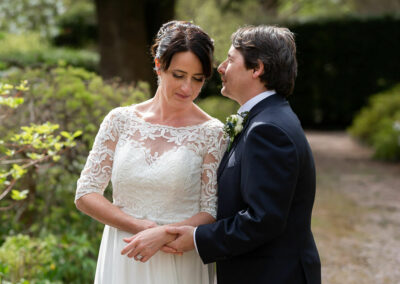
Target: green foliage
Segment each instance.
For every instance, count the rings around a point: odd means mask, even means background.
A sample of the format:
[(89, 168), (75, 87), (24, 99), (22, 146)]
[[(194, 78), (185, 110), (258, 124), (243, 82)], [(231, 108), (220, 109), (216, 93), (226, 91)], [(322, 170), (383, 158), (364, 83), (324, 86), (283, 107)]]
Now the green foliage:
[[(51, 158), (55, 161), (59, 160), (61, 150), (66, 147), (75, 147), (74, 139), (82, 133), (78, 131), (73, 134), (65, 132), (63, 141), (60, 135), (54, 136), (54, 131), (60, 126), (47, 122), (41, 125), (31, 124), (30, 128), (22, 125), (20, 133), (8, 132), (8, 140), (0, 140), (0, 154), (4, 154), (0, 158), (0, 190), (1, 188), (0, 200), (4, 199), (11, 190), (11, 200), (6, 201), (8, 205), (4, 207), (0, 207), (2, 211), (11, 209), (16, 204), (15, 201), (20, 201), (26, 199), (29, 192), (27, 189), (20, 191), (12, 187), (28, 172), (27, 168), (35, 166)], [(20, 97), (22, 92), (30, 90), (27, 86), (27, 81), (23, 81), (19, 86), (15, 86), (8, 84), (0, 83), (0, 108), (4, 109), (6, 107), (15, 108), (25, 101)], [(6, 112), (0, 117), (4, 120), (10, 114)]]
[(373, 147), (375, 151), (375, 157), (380, 159), (396, 161), (400, 160), (400, 137), (398, 124), (400, 120), (400, 85), (397, 86), (389, 90), (371, 97), (367, 106), (362, 109), (355, 119), (349, 131), (353, 136)]
[(226, 98), (221, 95), (219, 96), (211, 96), (204, 99), (199, 100), (197, 103), (200, 108), (201, 108), (210, 115), (218, 119), (223, 123), (225, 123), (228, 116), (237, 112), (239, 105), (234, 101)]
[[(150, 97), (148, 85), (143, 83), (132, 85), (124, 85), (117, 81), (104, 82), (98, 75), (83, 69), (69, 66), (59, 66), (54, 68), (15, 69), (10, 72), (4, 73), (5, 77), (0, 79), (5, 84), (15, 84), (23, 79), (29, 81), (29, 90), (24, 92), (24, 104), (13, 110), (12, 119), (2, 120), (0, 126), (0, 137), (5, 141), (9, 141), (29, 149), (42, 146), (50, 147), (55, 156), (37, 168), (30, 168), (18, 181), (18, 192), (12, 191), (8, 202), (12, 202), (11, 197), (21, 199), (15, 207), (0, 214), (0, 236), (13, 235), (20, 231), (35, 237), (51, 232), (57, 239), (58, 246), (52, 247), (52, 260), (56, 268), (45, 275), (52, 281), (60, 280), (66, 283), (91, 283), (93, 279), (97, 250), (100, 243), (102, 224), (78, 212), (73, 201), (76, 188), (76, 183), (101, 122), (105, 115), (115, 107), (140, 102)], [(44, 156), (40, 151), (27, 151), (19, 159), (40, 160)], [(67, 141), (76, 143), (75, 147), (61, 155), (56, 154), (57, 150), (62, 150), (70, 146)], [(14, 168), (15, 172), (21, 174), (20, 168)], [(60, 129), (63, 130), (55, 135), (51, 133)], [(19, 131), (21, 125), (30, 125)], [(86, 271), (82, 275), (82, 265)], [(67, 145), (60, 145), (63, 140)], [(40, 141), (36, 141), (40, 137), (44, 138)], [(56, 130), (54, 124), (59, 125)], [(30, 193), (26, 195), (25, 189)], [(52, 135), (53, 139), (47, 139)], [(30, 281), (34, 280), (24, 277)]]
[(8, 32), (21, 34), (28, 31), (37, 31), (43, 36), (52, 36), (57, 33), (56, 18), (65, 11), (65, 7), (63, 1), (57, 0), (2, 0), (0, 3), (0, 30), (8, 31)]
[(215, 46), (215, 50), (214, 54), (217, 61), (222, 62), (226, 58), (228, 50), (231, 44), (230, 39), (230, 35), (240, 26), (247, 24), (251, 24), (257, 17), (263, 17), (263, 11), (260, 7), (258, 1), (241, 1), (239, 9), (221, 9), (221, 5), (217, 4), (223, 1), (207, 0), (195, 0), (189, 1), (179, 0), (176, 9), (176, 18), (182, 20), (187, 20), (192, 21), (201, 27), (213, 38)]
[[(18, 111), (17, 118), (13, 122), (21, 123), (29, 121), (29, 117), (34, 116), (37, 123), (42, 123), (49, 121), (59, 124), (61, 129), (71, 132), (75, 132), (78, 128), (83, 130), (82, 140), (86, 143), (86, 147), (92, 143), (100, 122), (106, 113), (114, 107), (119, 106), (121, 103), (125, 105), (140, 102), (149, 97), (148, 88), (146, 84), (140, 83), (135, 87), (122, 85), (117, 81), (106, 83), (96, 74), (83, 69), (69, 66), (65, 67), (60, 66), (49, 70), (42, 68), (22, 70), (14, 73), (10, 73), (7, 77), (11, 82), (17, 81), (21, 78), (25, 78), (31, 82), (31, 87), (25, 98), (26, 102), (25, 107), (21, 107)], [(34, 102), (35, 109), (28, 110), (28, 105)], [(7, 125), (11, 126), (16, 123), (8, 122)]]
[(42, 240), (33, 239), (25, 235), (8, 236), (0, 249), (0, 263), (2, 263), (3, 267), (7, 267), (7, 271), (4, 276), (4, 279), (14, 283), (24, 278), (27, 279), (41, 279), (51, 271), (52, 258), (51, 253), (51, 244), (55, 242), (49, 238)]
[(5, 70), (13, 66), (22, 67), (36, 67), (40, 65), (52, 66), (56, 66), (60, 63), (65, 65), (69, 65), (82, 67), (88, 70), (94, 71), (98, 69), (99, 55), (95, 52), (84, 50), (77, 50), (69, 48), (53, 48), (45, 39), (41, 39), (37, 33), (26, 33), (22, 35), (14, 34), (10, 34), (2, 33), (0, 39), (0, 69)]
[[(15, 108), (17, 107), (25, 101), (22, 97), (19, 97), (20, 92), (26, 91), (27, 89), (26, 84), (27, 86), (27, 81), (23, 81), (19, 86), (14, 86), (9, 84), (5, 84), (0, 82), (0, 107), (3, 106), (7, 106), (11, 108)], [(17, 91), (19, 92), (14, 92), (12, 95), (12, 91)]]
[(50, 283), (54, 284), (59, 283), (88, 283), (93, 282), (93, 275), (91, 272), (95, 270), (96, 262), (93, 256), (97, 254), (97, 250), (89, 240), (86, 234), (79, 235), (65, 234), (59, 237), (57, 237), (51, 234), (44, 237), (33, 238), (26, 235), (19, 234), (7, 237), (0, 249), (0, 275), (1, 279), (15, 283), (38, 283)]
[(354, 1), (342, 0), (299, 0), (295, 1), (291, 0), (283, 0), (278, 2), (280, 2), (279, 13), (279, 18), (293, 17), (302, 18), (319, 17), (323, 17), (342, 16), (350, 13), (356, 11), (355, 8)]
[(94, 243), (86, 236), (88, 235), (84, 233), (80, 235), (64, 234), (56, 241), (60, 244), (53, 247), (52, 253), (54, 264), (54, 269), (51, 274), (51, 279), (61, 280), (65, 283), (80, 283), (84, 284), (93, 282), (93, 278), (96, 265), (96, 259), (98, 248), (98, 242)]
[(56, 45), (79, 47), (85, 46), (96, 43), (97, 39), (97, 22), (94, 2), (90, 1), (79, 1), (70, 6), (65, 13), (58, 18), (57, 22), (60, 32), (51, 41)]

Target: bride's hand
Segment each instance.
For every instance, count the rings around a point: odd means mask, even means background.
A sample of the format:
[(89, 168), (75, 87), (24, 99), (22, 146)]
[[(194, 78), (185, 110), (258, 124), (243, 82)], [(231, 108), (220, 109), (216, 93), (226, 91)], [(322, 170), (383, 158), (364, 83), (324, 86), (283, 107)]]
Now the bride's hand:
[(160, 227), (151, 228), (140, 232), (132, 237), (123, 239), (127, 244), (120, 253), (123, 255), (127, 254), (128, 257), (134, 257), (137, 261), (145, 262), (149, 259), (161, 248), (166, 244), (174, 240), (176, 235), (168, 234), (165, 230), (165, 226), (158, 226)]
[(138, 233), (147, 229), (153, 228), (157, 227), (157, 224), (153, 221), (148, 220), (144, 219), (137, 219), (136, 222), (136, 226), (135, 230), (137, 234)]

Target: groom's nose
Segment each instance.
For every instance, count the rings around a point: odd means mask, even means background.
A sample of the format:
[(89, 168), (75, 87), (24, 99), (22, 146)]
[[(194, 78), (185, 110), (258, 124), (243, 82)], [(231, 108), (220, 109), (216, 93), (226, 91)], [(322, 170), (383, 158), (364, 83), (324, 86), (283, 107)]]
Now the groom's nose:
[(225, 72), (226, 64), (227, 61), (226, 60), (224, 61), (218, 66), (217, 71), (221, 74), (223, 74)]

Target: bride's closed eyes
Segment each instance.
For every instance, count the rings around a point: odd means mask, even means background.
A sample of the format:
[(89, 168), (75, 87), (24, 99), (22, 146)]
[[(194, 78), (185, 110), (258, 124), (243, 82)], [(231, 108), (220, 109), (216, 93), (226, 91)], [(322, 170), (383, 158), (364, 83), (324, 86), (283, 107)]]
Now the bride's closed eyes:
[[(172, 72), (173, 77), (178, 79), (182, 79), (186, 76), (184, 74), (180, 74), (175, 72)], [(204, 76), (195, 76), (191, 77), (196, 81), (199, 82), (203, 82), (204, 80)]]

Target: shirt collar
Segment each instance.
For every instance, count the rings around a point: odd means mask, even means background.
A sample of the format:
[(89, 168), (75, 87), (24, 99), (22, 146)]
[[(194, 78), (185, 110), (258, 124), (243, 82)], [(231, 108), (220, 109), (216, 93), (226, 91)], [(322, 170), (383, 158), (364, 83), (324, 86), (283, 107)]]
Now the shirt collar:
[(276, 93), (275, 90), (268, 90), (270, 91), (266, 91), (259, 94), (249, 100), (240, 107), (237, 112), (239, 114), (243, 112), (249, 111), (258, 103), (268, 97), (275, 94)]

